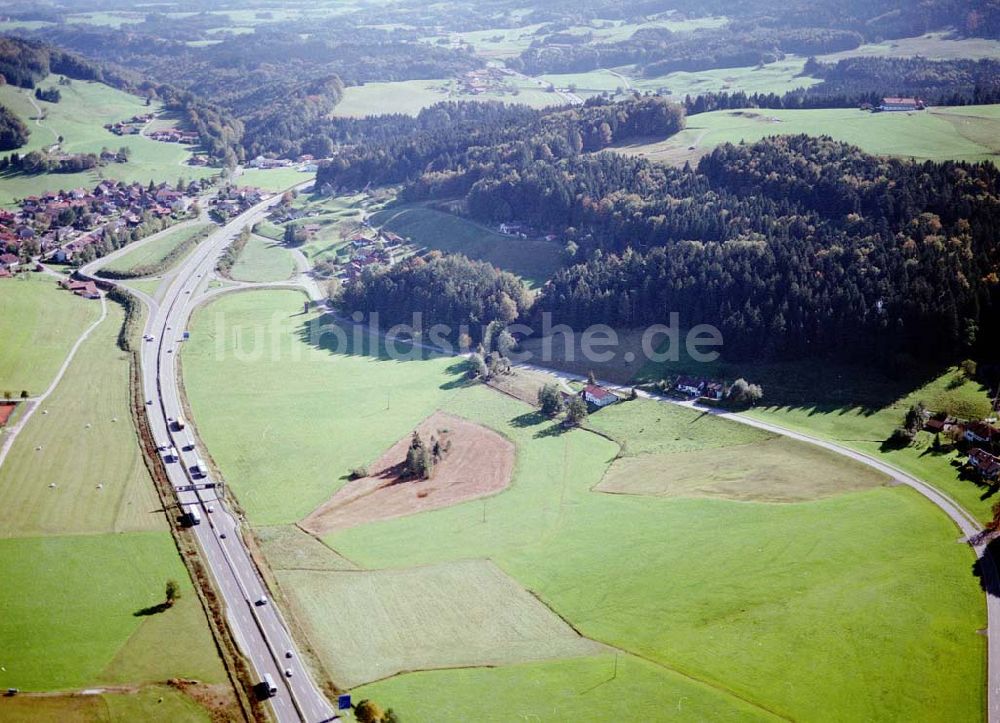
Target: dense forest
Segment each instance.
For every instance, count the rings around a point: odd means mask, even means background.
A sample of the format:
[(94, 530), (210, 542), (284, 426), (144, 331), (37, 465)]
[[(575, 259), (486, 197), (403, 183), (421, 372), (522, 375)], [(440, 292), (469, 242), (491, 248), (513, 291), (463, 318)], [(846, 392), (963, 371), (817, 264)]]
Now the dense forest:
[(340, 305), (350, 313), (359, 311), (367, 315), (378, 312), (380, 325), (385, 328), (400, 324), (413, 326), (419, 321), (412, 315), (420, 313), (425, 333), (432, 324), (444, 324), (451, 328), (442, 336), (455, 341), (460, 333), (468, 334), (473, 342), (481, 341), (484, 328), (494, 321), (509, 324), (524, 316), (530, 308), (530, 297), (519, 279), (509, 273), (499, 271), (489, 264), (470, 260), (462, 256), (441, 256), (435, 253), (427, 260), (415, 257), (390, 269), (367, 270), (358, 278), (344, 287)]
[(523, 164), (535, 159), (545, 162), (606, 148), (614, 143), (640, 137), (671, 135), (684, 128), (684, 109), (661, 98), (649, 97), (614, 103), (597, 98), (575, 108), (540, 111), (494, 103), (440, 103), (421, 112), (415, 119), (402, 116), (379, 117), (357, 121), (332, 121), (331, 133), (339, 142), (347, 136), (364, 140), (341, 150), (337, 157), (321, 166), (316, 178), (318, 187), (360, 189), (370, 183), (378, 186), (420, 179), (421, 184), (410, 189), (411, 198), (423, 187), (425, 196), (431, 187), (448, 186), (455, 180), (470, 185), (484, 167), (509, 162)]
[[(601, 322), (631, 327), (663, 320), (668, 312), (677, 310), (688, 323), (714, 323), (724, 331), (728, 355), (783, 356), (834, 350), (841, 355), (862, 354), (889, 362), (902, 353), (957, 355), (996, 339), (994, 304), (1000, 260), (995, 242), (1000, 224), (1000, 175), (992, 164), (919, 164), (876, 158), (834, 140), (799, 137), (770, 139), (754, 145), (720, 147), (695, 168), (674, 169), (599, 151), (607, 135), (587, 131), (614, 118), (627, 119), (611, 132), (630, 132), (645, 100), (544, 113), (522, 111), (521, 127), (512, 128), (513, 117), (483, 106), (465, 112), (484, 115), (478, 122), (453, 123), (434, 131), (433, 118), (448, 108), (431, 109), (410, 123), (385, 123), (382, 142), (360, 144), (320, 170), (319, 179), (327, 187), (351, 186), (370, 176), (404, 184), (403, 199), (463, 197), (467, 214), (490, 224), (513, 221), (563, 236), (577, 262), (550, 281), (533, 309), (577, 326)], [(683, 119), (679, 111), (655, 116)]]
[(27, 127), (16, 114), (10, 111), (7, 107), (0, 105), (0, 151), (4, 151), (16, 149), (27, 143), (29, 136), (29, 131)]

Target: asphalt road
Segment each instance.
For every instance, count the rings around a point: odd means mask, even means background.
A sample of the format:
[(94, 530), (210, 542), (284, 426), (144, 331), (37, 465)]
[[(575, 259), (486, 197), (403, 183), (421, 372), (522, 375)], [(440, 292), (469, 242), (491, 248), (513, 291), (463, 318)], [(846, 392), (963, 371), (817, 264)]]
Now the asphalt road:
[(279, 690), (269, 701), (279, 722), (305, 721), (313, 723), (337, 718), (330, 704), (310, 677), (278, 608), (273, 604), (241, 537), (239, 523), (214, 489), (189, 489), (193, 484), (211, 481), (197, 478), (195, 470), (198, 459), (196, 431), (188, 420), (183, 430), (177, 429), (176, 420), (184, 417), (177, 362), (184, 332), (193, 309), (207, 289), (207, 281), (226, 247), (244, 228), (263, 218), (269, 208), (280, 200), (280, 193), (237, 217), (208, 237), (165, 281), (167, 288), (161, 291), (159, 303), (145, 295), (140, 296), (150, 311), (144, 333), (154, 339), (143, 343), (141, 358), (142, 381), (150, 427), (158, 446), (177, 449), (179, 460), (161, 451), (164, 466), (178, 497), (178, 515), (198, 507), (203, 523), (191, 527), (197, 539), (206, 564), (225, 603), (227, 618), (242, 652), (249, 661), (259, 682), (268, 673)]
[[(639, 396), (661, 402), (679, 405), (813, 445), (819, 446), (873, 468), (887, 475), (898, 483), (907, 485), (925, 497), (950, 518), (960, 531), (964, 540), (972, 547), (978, 559), (989, 590), (1000, 590), (1000, 571), (995, 560), (986, 547), (988, 540), (983, 539), (983, 528), (975, 518), (945, 494), (917, 478), (894, 466), (851, 448), (740, 414), (698, 404), (694, 401), (682, 401), (638, 390)], [(987, 720), (991, 723), (1000, 723), (1000, 598), (988, 592), (986, 596), (987, 612)], [(546, 373), (565, 381), (586, 381), (585, 377), (532, 364), (518, 364), (517, 366)], [(631, 387), (598, 380), (600, 385), (626, 395), (631, 392)]]

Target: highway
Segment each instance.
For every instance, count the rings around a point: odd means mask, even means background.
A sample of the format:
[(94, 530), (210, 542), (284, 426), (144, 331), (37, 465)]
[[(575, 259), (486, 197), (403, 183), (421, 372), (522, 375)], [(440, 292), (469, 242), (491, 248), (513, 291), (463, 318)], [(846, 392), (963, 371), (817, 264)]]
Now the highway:
[[(161, 450), (161, 458), (179, 501), (178, 516), (196, 506), (200, 511), (202, 523), (191, 527), (226, 608), (227, 619), (238, 644), (253, 669), (258, 683), (269, 673), (278, 690), (269, 702), (279, 723), (303, 721), (316, 723), (337, 718), (330, 704), (312, 680), (278, 608), (274, 605), (241, 537), (239, 522), (213, 488), (192, 490), (192, 485), (211, 481), (198, 478), (195, 468), (199, 457), (197, 435), (189, 420), (182, 431), (176, 421), (184, 416), (177, 358), (187, 324), (223, 251), (244, 227), (259, 222), (280, 199), (279, 193), (231, 220), (196, 247), (195, 251), (164, 281), (168, 288), (159, 290), (160, 302), (139, 294), (150, 311), (144, 332), (149, 341), (144, 341), (141, 353), (142, 384), (151, 431)], [(109, 259), (105, 258), (81, 271), (86, 276)], [(167, 454), (171, 446), (176, 449), (179, 459)]]

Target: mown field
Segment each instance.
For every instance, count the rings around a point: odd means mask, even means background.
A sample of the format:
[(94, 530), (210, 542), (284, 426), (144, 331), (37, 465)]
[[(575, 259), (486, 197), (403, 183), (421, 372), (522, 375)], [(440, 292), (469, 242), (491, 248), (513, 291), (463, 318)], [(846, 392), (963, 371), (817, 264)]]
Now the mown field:
[[(6, 580), (0, 592), (0, 639), (6, 640), (0, 685), (28, 690), (67, 690), (102, 684), (143, 685), (179, 675), (217, 684), (226, 680), (212, 640), (202, 610), (168, 531), (103, 535), (37, 537), (0, 540), (0, 557)], [(181, 598), (172, 609), (152, 614), (135, 614), (163, 602), (165, 582), (170, 578), (182, 584)]]
[(855, 145), (872, 154), (934, 161), (955, 160), (973, 161), (995, 160), (1000, 152), (1000, 140), (997, 109), (992, 106), (973, 106), (962, 108), (935, 109), (919, 113), (871, 113), (854, 109), (717, 111), (689, 117), (686, 130), (668, 139), (620, 146), (621, 152), (679, 165), (687, 161), (695, 161), (722, 143), (756, 142), (768, 136), (797, 134), (824, 135)]
[[(141, 456), (130, 411), (128, 357), (116, 347), (116, 338), (125, 314), (117, 304), (108, 303), (108, 317), (81, 346), (60, 385), (35, 414), (21, 432), (0, 470), (0, 538), (54, 534), (84, 534), (166, 529), (161, 506)], [(69, 292), (59, 292), (71, 299)]]
[(902, 422), (906, 412), (913, 403), (922, 402), (935, 411), (945, 411), (967, 420), (991, 416), (990, 391), (974, 381), (965, 379), (957, 369), (951, 369), (892, 398), (870, 406), (836, 402), (819, 398), (812, 402), (803, 401), (787, 404), (766, 402), (748, 415), (851, 447), (888, 462), (936, 486), (984, 523), (992, 519), (992, 507), (997, 501), (995, 490), (983, 487), (970, 479), (962, 478), (959, 467), (965, 459), (946, 440), (940, 449), (935, 448), (933, 434), (920, 432), (914, 445), (901, 449), (886, 448), (884, 442)]
[[(183, 353), (184, 371), (195, 419), (234, 491), (255, 525), (288, 525), (341, 485), (350, 466), (370, 463), (436, 408), (490, 427), (512, 440), (518, 452), (511, 488), (495, 497), (418, 515), (356, 527), (323, 538), (335, 555), (283, 527), (266, 527), (265, 555), (275, 555), (282, 591), (307, 629), (328, 672), (348, 663), (335, 640), (340, 626), (322, 601), (343, 600), (341, 574), (363, 579), (365, 570), (407, 570), (487, 559), (589, 639), (623, 650), (612, 690), (633, 691), (635, 701), (588, 693), (583, 681), (612, 678), (613, 655), (482, 668), (406, 674), (360, 689), (411, 720), (440, 720), (428, 707), (442, 704), (455, 719), (510, 720), (510, 710), (544, 719), (609, 719), (626, 710), (649, 714), (657, 703), (691, 719), (737, 716), (808, 718), (818, 710), (837, 710), (845, 719), (937, 717), (968, 721), (982, 716), (984, 607), (968, 548), (955, 544), (956, 529), (932, 506), (908, 488), (834, 489), (797, 504), (757, 504), (719, 499), (602, 494), (593, 490), (622, 451), (636, 457), (667, 453), (702, 455), (706, 449), (766, 443), (767, 436), (712, 417), (651, 402), (625, 402), (590, 419), (618, 442), (582, 430), (564, 431), (521, 402), (463, 381), (452, 360), (396, 361), (339, 353), (308, 340), (308, 319), (298, 316), (301, 294), (260, 292), (221, 299), (194, 318), (195, 340)], [(463, 649), (447, 639), (448, 618), (437, 613), (432, 592), (415, 593), (410, 600), (375, 601), (373, 611), (393, 609), (372, 634), (399, 641), (420, 638), (414, 665), (434, 667)], [(260, 319), (283, 319), (279, 329), (265, 335)], [(215, 339), (219, 315), (227, 320), (227, 339)], [(298, 565), (322, 572), (295, 576)]]
[[(172, 252), (190, 239), (202, 233), (214, 225), (205, 223), (188, 226), (169, 231), (155, 240), (138, 247), (102, 267), (102, 269), (121, 272), (130, 272), (139, 267), (146, 267), (153, 266), (163, 263)], [(178, 258), (173, 265), (178, 265), (183, 258)]]
[[(37, 112), (31, 103), (30, 91), (9, 85), (0, 87), (0, 102), (15, 112), (28, 126), (31, 132), (28, 144), (17, 151), (22, 153), (51, 146), (62, 136), (61, 148), (68, 153), (99, 153), (104, 146), (110, 149), (126, 147), (132, 152), (126, 164), (111, 163), (99, 169), (81, 173), (28, 175), (7, 173), (0, 176), (0, 205), (10, 205), (16, 199), (50, 190), (68, 189), (95, 185), (102, 177), (118, 180), (146, 182), (209, 177), (218, 171), (188, 166), (185, 161), (192, 155), (188, 146), (157, 142), (139, 135), (118, 137), (105, 130), (103, 124), (128, 118), (135, 114), (158, 110), (156, 106), (147, 109), (142, 99), (95, 82), (74, 81), (68, 86), (57, 86), (63, 96), (58, 104), (36, 101), (46, 115), (39, 124)], [(57, 76), (50, 76), (39, 83), (40, 88), (56, 85)]]
[(85, 696), (57, 696), (31, 697), (22, 695), (11, 697), (0, 697), (0, 718), (7, 723), (110, 723), (134, 720), (148, 720), (155, 717), (179, 723), (210, 723), (211, 714), (177, 689), (159, 685), (145, 687), (136, 692), (105, 693)]
[(255, 187), (274, 192), (283, 191), (295, 186), (314, 180), (315, 174), (300, 171), (295, 168), (279, 168), (275, 169), (245, 169), (236, 180), (239, 185)]
[(761, 66), (753, 66), (708, 70), (692, 72), (680, 71), (658, 76), (643, 76), (632, 66), (610, 69), (600, 69), (582, 73), (541, 75), (541, 79), (561, 88), (574, 86), (578, 94), (584, 97), (615, 91), (665, 92), (678, 101), (682, 101), (685, 96), (719, 92), (774, 93), (780, 94), (819, 83), (818, 79), (802, 75), (805, 59), (791, 56), (782, 60)]
[(230, 272), (231, 278), (238, 281), (257, 282), (269, 282), (287, 280), (295, 270), (295, 263), (288, 249), (279, 242), (257, 235), (252, 235)]
[(59, 288), (53, 276), (32, 274), (0, 280), (0, 356), (0, 394), (9, 390), (15, 398), (25, 389), (32, 395), (42, 394), (51, 383), (75, 342), (87, 327), (100, 317), (100, 303), (83, 299)]
[(501, 269), (514, 273), (527, 281), (532, 286), (539, 286), (562, 266), (564, 257), (563, 250), (557, 243), (538, 239), (523, 239), (504, 235), (475, 222), (444, 212), (418, 205), (392, 208), (373, 214), (371, 223), (410, 239), (416, 246), (451, 253), (460, 253), (474, 259), (488, 262)]
[(396, 113), (415, 115), (422, 109), (443, 101), (486, 101), (490, 100), (527, 105), (537, 108), (560, 105), (565, 102), (559, 95), (549, 92), (541, 85), (530, 80), (510, 78), (502, 90), (492, 90), (480, 95), (472, 95), (460, 92), (453, 80), (441, 79), (383, 82), (372, 82), (346, 88), (341, 102), (336, 106), (334, 114), (341, 117), (358, 117)]
[[(165, 514), (141, 459), (129, 409), (128, 360), (114, 345), (124, 312), (110, 303), (108, 316), (81, 347), (60, 384), (19, 435), (0, 471), (0, 567), (5, 573), (0, 592), (0, 688), (70, 693), (83, 688), (114, 686), (122, 690), (92, 697), (21, 697), (0, 700), (0, 720), (138, 720), (166, 718), (185, 721), (209, 721), (211, 714), (191, 697), (163, 686), (169, 678), (193, 679), (225, 709), (233, 698), (202, 608), (165, 523)], [(163, 608), (166, 581), (178, 581), (182, 595), (172, 608)]]
[(878, 43), (865, 44), (855, 49), (821, 56), (818, 59), (824, 62), (833, 62), (842, 58), (865, 56), (898, 57), (909, 57), (920, 56), (931, 60), (968, 59), (994, 59), (1000, 56), (1000, 41), (987, 38), (957, 38), (946, 32), (935, 32), (916, 37), (888, 40)]

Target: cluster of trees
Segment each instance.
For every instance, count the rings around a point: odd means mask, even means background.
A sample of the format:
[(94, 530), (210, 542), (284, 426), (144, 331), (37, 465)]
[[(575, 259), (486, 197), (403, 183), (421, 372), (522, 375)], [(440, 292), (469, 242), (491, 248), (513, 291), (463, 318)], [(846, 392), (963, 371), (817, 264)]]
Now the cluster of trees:
[(42, 151), (35, 150), (22, 156), (15, 152), (6, 157), (0, 159), (0, 172), (9, 171), (28, 174), (51, 173), (76, 173), (92, 169), (101, 165), (102, 160), (99, 155), (92, 153), (52, 156)]
[(585, 421), (589, 413), (586, 401), (579, 395), (572, 395), (567, 401), (557, 384), (545, 384), (538, 391), (537, 396), (540, 409), (545, 416), (553, 418), (565, 412), (565, 423), (571, 426), (579, 426)]
[[(145, 23), (131, 26), (125, 37), (117, 29), (92, 26), (56, 26), (39, 32), (49, 41), (72, 49), (102, 63), (106, 72), (114, 68), (114, 80), (129, 85), (143, 85), (135, 74), (156, 78), (161, 84), (148, 84), (139, 90), (186, 101), (182, 111), (203, 139), (210, 138), (210, 153), (223, 160), (231, 149), (230, 163), (265, 153), (288, 157), (306, 153), (326, 157), (332, 148), (323, 129), (330, 114), (343, 95), (344, 86), (368, 82), (452, 77), (483, 65), (481, 60), (467, 52), (416, 41), (401, 42), (385, 31), (368, 28), (353, 28), (351, 32), (326, 35), (308, 27), (309, 36), (304, 40), (301, 29), (281, 26), (260, 27), (254, 34), (222, 38), (221, 42), (203, 46), (189, 46), (190, 32), (169, 26), (177, 21), (171, 17), (171, 23)], [(217, 28), (219, 18), (209, 16)], [(197, 97), (197, 104), (184, 93)]]
[(636, 65), (640, 67), (643, 75), (654, 77), (678, 71), (698, 71), (717, 68), (750, 66), (782, 59), (785, 53), (804, 55), (823, 54), (858, 48), (865, 40), (857, 31), (814, 27), (777, 28), (762, 24), (756, 25), (735, 22), (723, 28), (676, 33), (664, 28), (646, 28), (638, 30), (627, 40), (612, 43), (572, 44), (546, 42), (531, 46), (510, 64), (515, 68), (531, 74), (584, 72), (600, 68)]
[(30, 133), (27, 127), (21, 119), (6, 107), (0, 104), (0, 151), (12, 150), (20, 147), (27, 143)]
[[(993, 307), (1000, 277), (995, 239), (1000, 229), (1000, 175), (992, 164), (923, 164), (876, 158), (828, 138), (782, 137), (750, 145), (719, 147), (696, 168), (674, 169), (615, 154), (587, 154), (580, 122), (592, 125), (590, 114), (628, 113), (629, 104), (610, 104), (563, 112), (523, 114), (521, 126), (455, 125), (452, 132), (430, 133), (427, 119), (392, 125), (401, 135), (346, 152), (339, 162), (322, 168), (319, 181), (335, 188), (353, 177), (355, 161), (376, 177), (406, 183), (404, 198), (464, 197), (466, 213), (483, 222), (515, 221), (564, 236), (575, 263), (550, 279), (531, 311), (580, 328), (599, 322), (629, 328), (663, 321), (671, 311), (681, 313), (684, 324), (712, 323), (723, 332), (727, 356), (789, 356), (828, 352), (880, 358), (888, 363), (899, 353), (954, 355), (997, 338)], [(503, 316), (468, 303), (453, 304), (458, 295), (431, 272), (408, 269), (379, 274), (346, 293), (353, 308), (423, 310), (429, 322), (487, 321)], [(430, 265), (436, 271), (446, 269), (447, 258)], [(390, 324), (404, 320), (389, 313)]]
[(444, 435), (440, 438), (432, 435), (429, 441), (425, 442), (419, 433), (415, 431), (412, 436), (403, 469), (405, 476), (418, 479), (430, 479), (433, 475), (435, 466), (441, 462), (451, 449), (451, 440)]
[(217, 264), (217, 271), (224, 277), (228, 278), (233, 267), (242, 253), (251, 236), (251, 230), (245, 226), (240, 233), (226, 249), (220, 258)]
[[(665, 172), (659, 187), (667, 197), (611, 194), (597, 200), (581, 196), (560, 212), (561, 220), (575, 222), (590, 233), (579, 243), (591, 245), (587, 261), (557, 273), (535, 306), (570, 324), (584, 325), (598, 321), (632, 327), (657, 322), (676, 310), (687, 323), (713, 323), (723, 332), (728, 357), (802, 355), (825, 353), (890, 360), (900, 351), (948, 356), (994, 338), (996, 322), (992, 313), (997, 287), (995, 238), (1000, 210), (1000, 176), (992, 164), (917, 164), (874, 158), (836, 141), (802, 136), (770, 139), (751, 146), (723, 146), (702, 161), (697, 171)], [(644, 167), (637, 165), (634, 180), (621, 191), (634, 191)]]
[[(547, 12), (533, 16), (549, 20), (548, 33), (536, 41), (509, 64), (531, 74), (585, 72), (594, 69), (636, 64), (646, 76), (654, 77), (677, 71), (696, 71), (773, 62), (785, 54), (818, 55), (858, 48), (864, 41), (913, 36), (950, 27), (963, 34), (985, 37), (1000, 37), (1000, 6), (992, 0), (930, 0), (918, 4), (901, 0), (821, 0), (817, 2), (790, 0), (777, 9), (771, 1), (752, 0), (739, 3), (704, 3), (688, 11), (695, 15), (708, 15), (714, 12), (732, 19), (722, 27), (675, 33), (665, 28), (649, 27), (638, 29), (630, 38), (615, 42), (596, 42), (586, 34), (568, 35), (557, 30), (572, 23), (587, 23), (596, 18), (620, 16), (621, 10), (607, 7), (606, 3), (585, 7), (547, 8)], [(629, 14), (639, 21), (645, 19), (641, 9), (629, 7)]]
[(850, 99), (868, 99), (875, 103), (883, 96), (917, 96), (933, 104), (958, 105), (973, 103), (994, 103), (1000, 100), (1000, 61), (985, 59), (976, 61), (963, 59), (935, 61), (922, 58), (901, 58), (859, 57), (840, 60), (834, 64), (821, 63), (812, 58), (807, 62), (804, 72), (808, 75), (824, 79), (823, 83), (796, 94), (811, 97), (842, 97)]
[(489, 264), (470, 260), (462, 256), (443, 256), (432, 252), (426, 260), (416, 257), (388, 269), (367, 269), (361, 276), (345, 285), (339, 303), (346, 312), (378, 313), (381, 324), (386, 328), (399, 324), (415, 326), (414, 314), (421, 313), (424, 332), (433, 324), (446, 324), (449, 330), (443, 337), (455, 340), (466, 333), (474, 343), (481, 341), (491, 322), (511, 323), (525, 315), (530, 307), (530, 297), (519, 279), (509, 273), (499, 271)]
[(43, 89), (37, 86), (35, 89), (34, 95), (36, 99), (51, 103), (58, 103), (61, 99), (61, 93), (57, 87), (51, 87), (47, 89)]
[(579, 107), (544, 111), (492, 103), (440, 103), (421, 112), (416, 119), (397, 116), (344, 122), (341, 137), (363, 140), (343, 149), (333, 160), (320, 166), (316, 185), (337, 189), (401, 183), (421, 179), (421, 183), (408, 190), (411, 199), (433, 195), (465, 193), (484, 168), (511, 163), (520, 166), (535, 159), (549, 165), (553, 160), (601, 150), (614, 143), (645, 136), (669, 136), (684, 128), (684, 109), (662, 98), (646, 97), (614, 103), (595, 97)]

